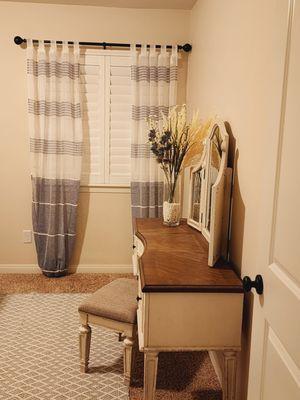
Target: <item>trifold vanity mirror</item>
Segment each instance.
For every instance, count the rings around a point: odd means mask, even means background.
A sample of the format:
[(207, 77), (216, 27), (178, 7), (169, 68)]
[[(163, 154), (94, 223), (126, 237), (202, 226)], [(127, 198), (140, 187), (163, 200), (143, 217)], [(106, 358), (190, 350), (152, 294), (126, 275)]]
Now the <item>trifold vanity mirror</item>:
[(232, 173), (232, 169), (227, 167), (229, 137), (225, 127), (224, 122), (219, 119), (214, 119), (211, 123), (207, 137), (205, 141), (203, 153), (199, 163), (191, 167), (190, 174), (189, 201), (189, 206), (187, 223), (200, 231), (209, 243), (208, 262), (208, 266), (213, 266), (221, 256), (226, 260), (228, 251), (228, 231), (230, 200)]

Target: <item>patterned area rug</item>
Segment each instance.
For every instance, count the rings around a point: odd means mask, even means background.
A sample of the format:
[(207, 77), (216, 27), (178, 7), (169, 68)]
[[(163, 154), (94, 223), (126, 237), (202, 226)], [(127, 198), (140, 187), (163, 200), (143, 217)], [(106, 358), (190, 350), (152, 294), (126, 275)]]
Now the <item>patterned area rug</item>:
[[(18, 400), (22, 399), (35, 400), (128, 400), (128, 389), (123, 382), (123, 344), (119, 342), (116, 334), (98, 327), (93, 328), (90, 363), (90, 371), (87, 375), (79, 373), (78, 328), (78, 304), (89, 294), (59, 293), (30, 293), (26, 294), (0, 294), (0, 400)], [(159, 357), (156, 400), (222, 400), (222, 395), (220, 386), (207, 352), (195, 352), (191, 353), (161, 353)], [(143, 400), (143, 356), (135, 345), (132, 379), (130, 390), (130, 400)], [(30, 289), (25, 284), (21, 291), (26, 291)], [(63, 287), (67, 293), (69, 284)]]
[(117, 400), (128, 400), (128, 389), (123, 382), (123, 363), (122, 354), (123, 344), (119, 342), (116, 334), (98, 327), (93, 328), (90, 363), (90, 371), (87, 375), (79, 372), (78, 327), (78, 304), (88, 295), (84, 294), (19, 294), (15, 295), (0, 295), (0, 319), (1, 323), (0, 336), (0, 400), (17, 400), (21, 399), (40, 400)]

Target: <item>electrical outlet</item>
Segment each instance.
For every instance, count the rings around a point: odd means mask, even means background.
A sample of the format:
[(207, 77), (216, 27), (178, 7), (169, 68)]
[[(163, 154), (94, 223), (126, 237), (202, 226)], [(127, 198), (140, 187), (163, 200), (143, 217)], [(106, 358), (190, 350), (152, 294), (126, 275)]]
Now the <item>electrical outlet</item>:
[(23, 230), (23, 243), (31, 243), (32, 241), (32, 231), (30, 230)]

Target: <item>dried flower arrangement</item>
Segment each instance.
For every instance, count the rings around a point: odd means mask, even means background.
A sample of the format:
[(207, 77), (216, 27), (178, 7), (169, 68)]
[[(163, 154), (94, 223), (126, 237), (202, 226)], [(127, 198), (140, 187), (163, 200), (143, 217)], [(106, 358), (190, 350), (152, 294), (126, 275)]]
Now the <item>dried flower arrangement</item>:
[(162, 115), (162, 127), (160, 130), (156, 115), (148, 117), (149, 135), (148, 135), (151, 146), (151, 150), (155, 156), (157, 161), (163, 169), (166, 181), (168, 195), (167, 198), (169, 203), (173, 203), (177, 182), (183, 167), (190, 165), (191, 162), (202, 153), (203, 147), (203, 141), (210, 124), (202, 124), (199, 119), (198, 113), (194, 113), (190, 125), (187, 121), (187, 114), (186, 105), (176, 106), (171, 108), (168, 115)]

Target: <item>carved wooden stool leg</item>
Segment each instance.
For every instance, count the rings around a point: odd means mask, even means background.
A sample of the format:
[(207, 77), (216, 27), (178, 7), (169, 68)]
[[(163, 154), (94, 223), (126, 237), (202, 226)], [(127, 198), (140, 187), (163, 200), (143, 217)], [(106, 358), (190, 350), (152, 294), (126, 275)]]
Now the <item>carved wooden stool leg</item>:
[(237, 361), (237, 352), (233, 351), (225, 351), (223, 352), (224, 356), (224, 365), (223, 388), (223, 400), (236, 400), (236, 383)]
[(146, 351), (144, 354), (144, 400), (154, 400), (155, 398), (156, 382), (157, 373), (158, 359), (158, 352)]
[(86, 325), (82, 324), (79, 329), (79, 339), (80, 359), (80, 368), (81, 372), (87, 372), (88, 368), (89, 356), (90, 352), (91, 334), (91, 329), (89, 325)]
[(128, 383), (129, 383), (131, 375), (132, 355), (133, 342), (133, 338), (129, 337), (126, 337), (123, 342), (124, 346), (124, 380)]

